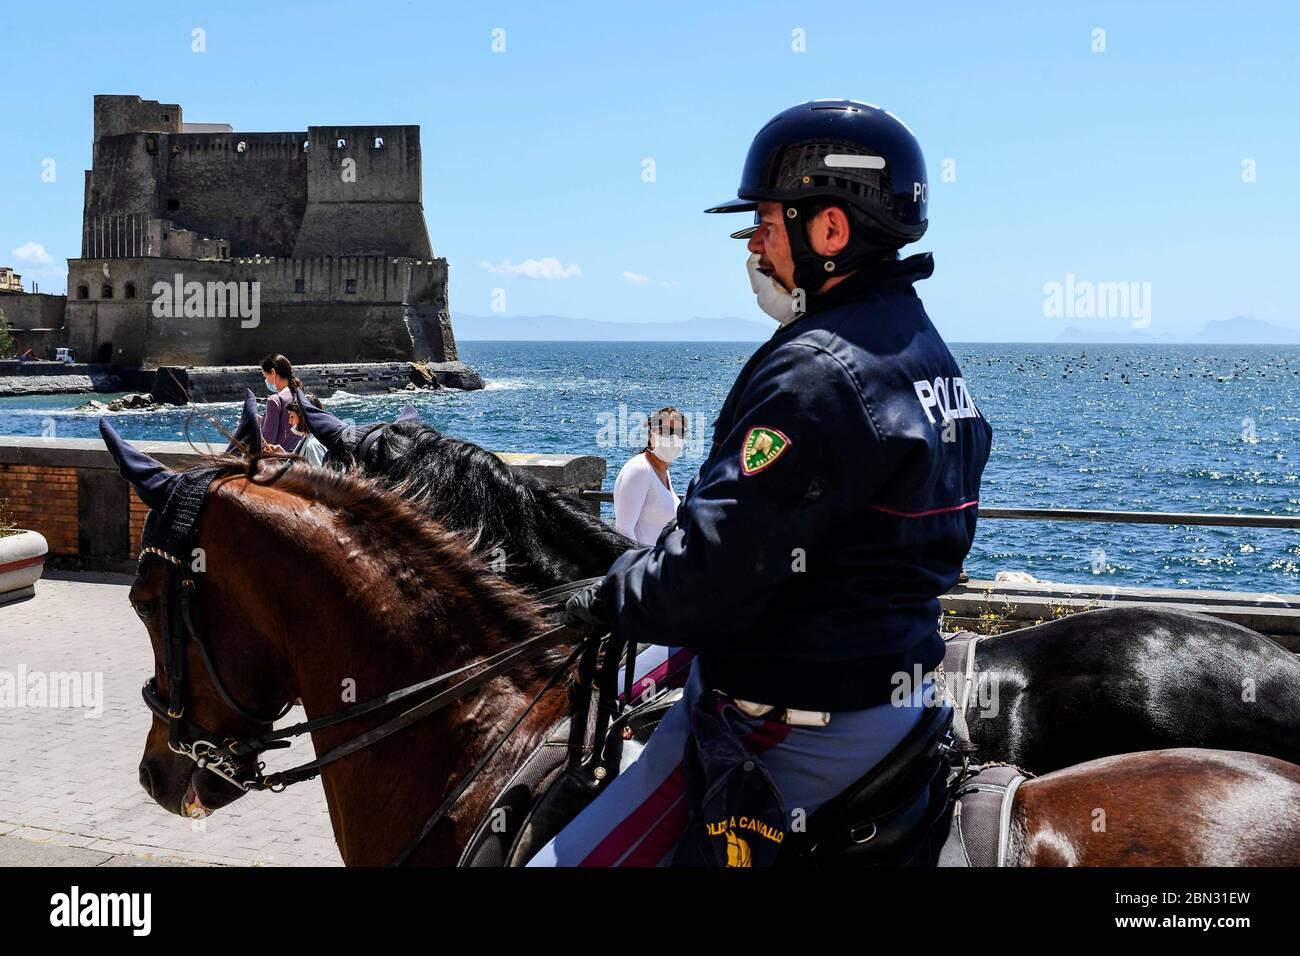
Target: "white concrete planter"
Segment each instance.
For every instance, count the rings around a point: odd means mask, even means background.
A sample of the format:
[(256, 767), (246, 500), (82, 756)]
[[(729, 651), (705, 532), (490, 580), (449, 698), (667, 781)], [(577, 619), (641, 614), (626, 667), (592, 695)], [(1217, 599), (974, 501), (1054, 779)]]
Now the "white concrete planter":
[(0, 537), (0, 605), (34, 596), (34, 584), (41, 577), (48, 548), (46, 540), (40, 533), (33, 531), (20, 531), (16, 534)]

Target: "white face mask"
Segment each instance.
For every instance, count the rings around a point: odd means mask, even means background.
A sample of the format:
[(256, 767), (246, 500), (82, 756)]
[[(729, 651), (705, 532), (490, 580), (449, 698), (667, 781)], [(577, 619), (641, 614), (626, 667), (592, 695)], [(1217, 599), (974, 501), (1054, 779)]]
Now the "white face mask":
[(658, 435), (655, 443), (650, 452), (666, 463), (670, 463), (680, 457), (684, 449), (684, 443), (682, 438), (677, 436), (668, 436)]
[(291, 426), (290, 431), (295, 435), (301, 437), (305, 435), (305, 432), (300, 428)]
[(752, 289), (756, 296), (759, 308), (784, 326), (798, 318), (798, 314), (795, 309), (793, 295), (777, 282), (775, 278), (764, 274), (759, 269), (760, 256), (756, 253), (750, 255), (746, 264)]

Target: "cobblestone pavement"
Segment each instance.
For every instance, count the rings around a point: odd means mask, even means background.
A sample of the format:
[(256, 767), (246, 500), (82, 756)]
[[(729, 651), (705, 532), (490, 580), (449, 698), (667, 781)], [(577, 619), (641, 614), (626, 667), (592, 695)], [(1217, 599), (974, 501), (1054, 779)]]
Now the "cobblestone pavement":
[[(77, 671), (102, 676), (102, 714), (80, 707), (0, 705), (0, 865), (122, 865), (176, 863), (231, 865), (341, 865), (319, 780), (307, 781), (278, 794), (251, 793), (202, 821), (190, 821), (162, 810), (141, 788), (136, 774), (151, 716), (140, 698), (140, 685), (153, 669), (149, 640), (127, 601), (129, 577), (64, 573), (38, 581), (35, 598), (0, 607), (0, 682), (27, 674)], [(284, 767), (312, 758), (310, 739), (299, 739), (290, 750), (268, 754), (268, 768)], [(301, 709), (294, 709), (283, 723), (304, 719)]]

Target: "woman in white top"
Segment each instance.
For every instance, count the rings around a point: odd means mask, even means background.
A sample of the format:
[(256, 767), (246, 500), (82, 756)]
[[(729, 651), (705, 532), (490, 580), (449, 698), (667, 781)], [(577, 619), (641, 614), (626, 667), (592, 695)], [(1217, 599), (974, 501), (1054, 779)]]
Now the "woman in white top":
[(675, 516), (680, 499), (672, 487), (669, 471), (670, 464), (682, 454), (684, 442), (683, 418), (675, 408), (669, 406), (654, 413), (647, 421), (647, 447), (631, 458), (621, 469), (616, 479), (613, 491), (616, 529), (642, 546), (653, 546), (661, 531)]
[[(676, 408), (669, 406), (654, 413), (647, 421), (647, 447), (631, 458), (621, 469), (613, 486), (616, 529), (642, 546), (653, 546), (664, 528), (675, 516), (680, 499), (672, 487), (668, 466), (682, 454), (684, 443), (684, 418)], [(686, 648), (652, 645), (640, 650), (635, 660), (632, 700), (639, 700), (684, 685), (694, 654)], [(620, 671), (618, 686), (622, 698), (623, 676)]]

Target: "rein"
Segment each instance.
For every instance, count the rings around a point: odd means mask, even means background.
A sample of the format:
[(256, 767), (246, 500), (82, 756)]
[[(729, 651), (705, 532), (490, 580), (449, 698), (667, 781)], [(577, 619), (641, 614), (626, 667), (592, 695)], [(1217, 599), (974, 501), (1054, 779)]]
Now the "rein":
[[(561, 624), (480, 660), (324, 716), (303, 721), (284, 729), (242, 738), (215, 734), (186, 717), (186, 647), (192, 642), (222, 702), (244, 720), (271, 726), (291, 709), (292, 701), (274, 716), (256, 714), (238, 704), (222, 683), (206, 646), (193, 621), (193, 605), (198, 582), (182, 561), (160, 548), (144, 548), (140, 556), (141, 565), (149, 555), (165, 560), (166, 581), (162, 611), (165, 640), (165, 669), (169, 684), (169, 699), (164, 702), (152, 677), (145, 682), (141, 694), (152, 713), (169, 724), (168, 747), (245, 792), (256, 790), (283, 791), (287, 786), (318, 776), (323, 767), (363, 749), (456, 702), (474, 690), (562, 644), (575, 643), (576, 647), (556, 669), (514, 722), (481, 757), (391, 865), (402, 865), (441, 821), (542, 698), (579, 658), (600, 643)], [(393, 704), (408, 700), (478, 667), (479, 671), (442, 689), (379, 726), (339, 744), (314, 760), (265, 776), (265, 764), (259, 760), (249, 773), (248, 759), (270, 750), (290, 747), (289, 739), (364, 716)], [(598, 577), (547, 589), (537, 596), (554, 606)]]

